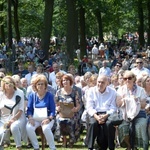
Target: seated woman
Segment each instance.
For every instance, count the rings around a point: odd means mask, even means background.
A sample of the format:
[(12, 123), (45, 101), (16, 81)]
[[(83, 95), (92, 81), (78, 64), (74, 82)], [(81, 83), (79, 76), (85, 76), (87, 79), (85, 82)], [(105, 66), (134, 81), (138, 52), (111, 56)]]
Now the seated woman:
[[(23, 141), (27, 142), (27, 136), (26, 131), (24, 127), (26, 126), (26, 118), (24, 112), (24, 95), (23, 91), (17, 88), (15, 82), (11, 76), (6, 76), (2, 79), (1, 84), (2, 91), (0, 93), (0, 109), (2, 112), (1, 121), (7, 124), (5, 124), (6, 128), (9, 128), (11, 132), (15, 142), (17, 150), (21, 150), (22, 143), (21, 140), (25, 140)], [(10, 109), (9, 111), (8, 107), (10, 108), (12, 109), (14, 107), (11, 118), (10, 115)], [(6, 131), (6, 135), (4, 140), (9, 140), (9, 133), (8, 135)], [(5, 106), (9, 106), (7, 107)], [(20, 98), (17, 98), (18, 97)]]
[(146, 103), (147, 101), (146, 109), (145, 107), (148, 117), (148, 136), (150, 141), (150, 76), (146, 76), (142, 78), (142, 86), (145, 90), (147, 97), (146, 101), (147, 99)]
[(148, 150), (148, 143), (147, 126), (147, 122), (145, 109), (146, 103), (146, 97), (147, 97), (144, 89), (136, 84), (136, 77), (132, 71), (125, 71), (124, 75), (123, 76), (124, 81), (124, 85), (118, 88), (120, 89), (117, 90), (118, 96), (117, 100), (117, 104), (121, 109), (123, 114), (123, 118), (124, 118), (123, 122), (120, 126), (119, 124), (119, 137), (120, 143), (122, 147), (127, 147), (127, 150), (130, 150), (135, 148), (136, 147), (141, 147), (145, 150)]
[[(71, 76), (67, 75), (67, 74), (62, 76), (61, 82), (62, 88), (59, 89), (56, 93), (55, 99), (56, 101), (57, 106), (56, 109), (59, 114), (58, 113), (59, 117), (60, 132), (63, 137), (63, 146), (65, 147), (67, 146), (67, 142), (66, 135), (69, 135), (69, 147), (73, 147), (73, 145), (76, 141), (76, 139), (75, 134), (76, 136), (75, 130), (76, 122), (79, 121), (75, 118), (78, 118), (78, 112), (80, 109), (80, 100), (78, 91), (76, 90), (72, 87), (73, 83)], [(65, 102), (69, 104), (72, 104), (73, 102), (73, 106), (69, 113), (73, 113), (73, 116), (71, 118), (67, 116), (67, 119), (65, 116), (61, 116), (62, 110), (62, 108), (60, 104), (61, 102), (63, 103)]]
[(44, 75), (40, 74), (41, 75), (37, 75), (35, 79), (33, 84), (35, 92), (33, 92), (29, 95), (28, 99), (27, 114), (28, 118), (28, 122), (26, 126), (27, 134), (31, 142), (34, 149), (35, 150), (39, 150), (39, 146), (35, 131), (37, 127), (38, 128), (40, 125), (42, 128), (42, 130), (48, 143), (50, 149), (52, 150), (56, 150), (54, 141), (54, 137), (52, 132), (51, 130), (53, 126), (54, 122), (55, 112), (55, 105), (54, 101), (53, 96), (50, 92), (47, 92), (47, 88), (48, 84), (46, 77)]

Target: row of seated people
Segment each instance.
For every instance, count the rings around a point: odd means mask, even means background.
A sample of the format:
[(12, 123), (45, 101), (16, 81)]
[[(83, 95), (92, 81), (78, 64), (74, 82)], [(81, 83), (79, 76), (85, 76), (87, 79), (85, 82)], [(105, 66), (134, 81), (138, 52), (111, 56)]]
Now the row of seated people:
[[(122, 76), (124, 80), (124, 84), (119, 87), (117, 91), (110, 86), (109, 83), (108, 77), (101, 75), (97, 77), (94, 75), (94, 82), (91, 88), (83, 89), (85, 110), (83, 114), (82, 103), (81, 99), (82, 95), (81, 90), (77, 87), (73, 85), (73, 77), (69, 74), (62, 75), (57, 82), (60, 82), (60, 87), (57, 91), (55, 97), (51, 93), (47, 91), (48, 82), (44, 75), (37, 75), (32, 84), (33, 90), (28, 96), (27, 111), (27, 121), (24, 111), (24, 95), (22, 91), (17, 88), (14, 79), (9, 76), (4, 77), (1, 82), (0, 104), (0, 108), (2, 111), (5, 106), (10, 107), (15, 106), (11, 117), (7, 123), (7, 127), (9, 127), (15, 142), (17, 149), (20, 150), (22, 145), (21, 142), (23, 140), (27, 142), (29, 137), (29, 139), (34, 149), (38, 150), (39, 146), (35, 131), (37, 127), (41, 126), (50, 149), (54, 150), (56, 149), (54, 140), (54, 136), (51, 130), (56, 120), (57, 127), (60, 131), (60, 133), (63, 137), (63, 146), (73, 147), (73, 145), (79, 138), (81, 126), (81, 114), (82, 116), (82, 120), (86, 119), (87, 128), (86, 143), (89, 149), (94, 149), (94, 142), (96, 138), (98, 145), (102, 150), (109, 148), (111, 150), (115, 149), (115, 136), (116, 128), (111, 121), (108, 121), (108, 117), (120, 108), (123, 114), (124, 121), (118, 126), (118, 135), (121, 146), (125, 147), (129, 150), (137, 147), (141, 147), (146, 150), (148, 146), (147, 121), (147, 117), (145, 109), (147, 96), (144, 88), (140, 87), (135, 84), (136, 78), (134, 74), (130, 71), (126, 71)], [(70, 110), (67, 114), (63, 114), (62, 102), (65, 107), (65, 103), (69, 104)], [(1, 120), (7, 120), (9, 117), (2, 114)], [(17, 105), (17, 97), (19, 94), (20, 100)], [(69, 134), (69, 145), (66, 138)], [(132, 132), (130, 132), (130, 127), (132, 121)], [(147, 82), (149, 77), (145, 77), (145, 82)], [(4, 141), (8, 138), (6, 135)]]
[[(1, 115), (1, 123), (2, 129), (5, 125), (6, 130), (10, 129), (16, 145), (16, 149), (20, 150), (22, 146), (22, 140), (26, 142), (30, 141), (34, 149), (37, 150), (39, 149), (39, 145), (35, 131), (40, 125), (41, 127), (46, 139), (50, 149), (54, 150), (56, 149), (54, 140), (54, 136), (52, 132), (52, 128), (55, 121), (58, 123), (56, 120), (56, 111), (58, 114), (61, 109), (58, 104), (62, 101), (62, 102), (73, 103), (71, 110), (73, 114), (71, 118), (59, 119), (60, 123), (59, 124), (61, 133), (64, 137), (63, 136), (64, 141), (66, 134), (70, 136), (69, 146), (72, 147), (77, 140), (78, 136), (80, 133), (80, 118), (81, 105), (79, 95), (76, 89), (72, 88), (72, 84), (73, 82), (72, 77), (67, 76), (62, 81), (63, 88), (61, 88), (57, 92), (61, 92), (58, 94), (56, 93), (55, 100), (53, 95), (47, 91), (48, 82), (46, 76), (42, 75), (37, 75), (32, 84), (33, 91), (29, 94), (27, 104), (27, 111), (26, 109), (27, 116), (27, 120), (25, 113), (25, 104), (24, 95), (23, 91), (16, 87), (15, 80), (10, 76), (5, 76), (1, 81), (0, 103)], [(5, 131), (0, 134), (2, 139), (3, 140), (9, 141), (9, 134)], [(5, 133), (5, 136), (2, 134)], [(19, 96), (19, 101), (18, 99)]]

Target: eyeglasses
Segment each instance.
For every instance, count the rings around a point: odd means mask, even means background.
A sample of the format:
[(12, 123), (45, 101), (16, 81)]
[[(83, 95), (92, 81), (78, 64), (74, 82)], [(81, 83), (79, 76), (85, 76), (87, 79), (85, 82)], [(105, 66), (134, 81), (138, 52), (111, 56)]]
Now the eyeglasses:
[(44, 83), (39, 83), (37, 84), (38, 86), (42, 85), (43, 87)]
[(118, 67), (122, 67), (120, 65), (116, 65)]
[(11, 82), (4, 82), (6, 86), (7, 85), (15, 85)]
[(64, 82), (68, 82), (70, 80), (61, 80)]
[(133, 77), (127, 77), (122, 79), (126, 80), (124, 81), (128, 80), (132, 80)]
[(135, 62), (138, 64), (142, 64), (144, 62)]

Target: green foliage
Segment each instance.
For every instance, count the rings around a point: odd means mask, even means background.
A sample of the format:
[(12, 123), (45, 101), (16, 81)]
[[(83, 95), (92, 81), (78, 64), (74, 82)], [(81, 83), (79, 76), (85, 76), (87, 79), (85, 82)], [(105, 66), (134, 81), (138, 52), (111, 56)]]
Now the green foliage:
[(75, 58), (74, 61), (73, 66), (74, 64), (75, 68), (78, 68), (80, 62), (79, 62), (77, 58)]
[(28, 1), (21, 0), (19, 3), (19, 22), (21, 34), (23, 36), (30, 36), (41, 37), (41, 32), (43, 24), (43, 17), (44, 5), (43, 1), (39, 0), (31, 0), (33, 1), (27, 0)]
[[(81, 5), (85, 10), (85, 17), (86, 25), (85, 29), (86, 31), (86, 35), (90, 37), (99, 35), (98, 27), (98, 23), (96, 18), (94, 14), (95, 11), (98, 10), (100, 11), (102, 16), (103, 32), (109, 33), (107, 32), (113, 31), (111, 32), (119, 37), (122, 33), (128, 32), (132, 32), (137, 31), (138, 25), (139, 23), (138, 18), (138, 14), (137, 4), (138, 0), (98, 0), (94, 1), (88, 0), (76, 0), (76, 9), (79, 10)], [(42, 0), (19, 0), (18, 10), (19, 20), (19, 27), (21, 34), (22, 38), (24, 36), (32, 36), (41, 37), (41, 33), (43, 25), (44, 9), (44, 1)], [(67, 30), (66, 31), (67, 25), (67, 14), (66, 1), (59, 0), (55, 0), (54, 3), (53, 24), (52, 25), (52, 35), (59, 36), (61, 37), (66, 36)], [(0, 5), (4, 4), (2, 12), (0, 9), (0, 25), (4, 24), (5, 28), (5, 31), (7, 31), (7, 1), (5, 0), (0, 0)], [(145, 21), (145, 29), (147, 29), (148, 28), (147, 23), (147, 14), (148, 16), (147, 9), (147, 0), (143, 0), (143, 6)], [(12, 8), (12, 16), (13, 14), (13, 6)], [(13, 27), (13, 34), (14, 32), (14, 25)], [(12, 21), (13, 23), (13, 18)]]
[(55, 10), (54, 8), (53, 21), (53, 28), (52, 35), (58, 36), (62, 37), (66, 35), (66, 34), (67, 18), (66, 20), (67, 16), (67, 14), (65, 1), (55, 0), (54, 6)]

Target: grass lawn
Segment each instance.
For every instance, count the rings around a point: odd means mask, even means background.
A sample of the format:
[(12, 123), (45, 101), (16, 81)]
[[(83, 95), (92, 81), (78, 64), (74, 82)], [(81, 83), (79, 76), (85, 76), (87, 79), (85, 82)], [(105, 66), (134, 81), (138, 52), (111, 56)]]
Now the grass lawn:
[[(74, 150), (87, 150), (87, 147), (83, 146), (82, 142), (83, 143), (82, 137), (83, 139), (83, 134), (81, 137), (81, 141), (80, 139), (77, 143), (75, 143), (73, 148), (64, 148), (60, 145), (62, 145), (62, 143), (56, 143), (58, 142), (55, 143), (56, 145), (57, 150), (67, 150), (65, 149), (71, 150), (69, 149)], [(15, 144), (12, 138), (11, 139), (11, 145), (7, 148), (3, 149), (6, 150), (16, 150), (15, 145)], [(23, 145), (22, 149), (25, 150), (33, 150), (33, 148), (29, 149), (24, 146), (26, 145)], [(117, 148), (117, 150), (123, 150), (123, 148)], [(39, 138), (39, 143), (41, 147), (41, 143)], [(50, 148), (45, 148), (45, 150), (48, 150)], [(41, 148), (39, 149), (41, 150)]]
[[(74, 145), (74, 148), (62, 148), (61, 144), (60, 143), (56, 143), (56, 146), (57, 150), (67, 150), (65, 149), (71, 150), (69, 149), (74, 150), (87, 150), (87, 147), (86, 147), (82, 145), (82, 141), (78, 142)], [(7, 150), (16, 150), (14, 143), (12, 143), (14, 144), (9, 147), (4, 149)], [(27, 149), (24, 145), (22, 149), (24, 150), (27, 150)], [(123, 150), (123, 148), (117, 148), (117, 150)], [(48, 150), (50, 148), (45, 148), (45, 150)], [(29, 149), (28, 150), (33, 150), (33, 148)], [(40, 150), (41, 150), (41, 149), (40, 148)]]
[[(84, 135), (81, 135), (81, 139), (77, 141), (79, 142), (75, 143), (73, 148), (64, 148), (61, 146), (62, 144), (63, 143), (59, 143), (55, 142), (56, 148), (58, 150), (67, 150), (65, 149), (72, 150), (87, 150), (87, 147), (83, 146), (83, 140), (82, 140)], [(9, 147), (4, 149), (5, 150), (16, 150), (14, 141), (13, 140), (11, 136), (11, 145)], [(33, 150), (33, 148), (30, 149), (26, 148), (27, 147), (23, 144), (22, 150)], [(116, 148), (116, 150), (125, 150), (125, 148)], [(41, 147), (41, 142), (39, 137), (38, 140)], [(49, 150), (48, 146), (47, 148), (46, 146), (45, 150)], [(141, 149), (143, 148), (139, 149), (137, 150), (143, 150)], [(41, 150), (41, 148), (39, 149)]]

